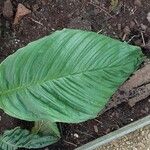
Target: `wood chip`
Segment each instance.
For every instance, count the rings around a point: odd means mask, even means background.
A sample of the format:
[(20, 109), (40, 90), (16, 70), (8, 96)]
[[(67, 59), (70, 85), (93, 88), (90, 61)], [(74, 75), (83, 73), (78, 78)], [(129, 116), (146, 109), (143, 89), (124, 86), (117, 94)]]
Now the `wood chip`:
[(14, 21), (14, 25), (18, 24), (21, 19), (26, 15), (32, 12), (30, 11), (32, 10), (30, 10), (23, 5), (24, 4), (19, 3), (17, 9), (17, 10)]
[(134, 75), (127, 81), (126, 80), (126, 84), (125, 82), (124, 85), (120, 88), (124, 90), (126, 89), (130, 89), (138, 87), (142, 85), (143, 84), (149, 83), (150, 81), (150, 64), (145, 65), (143, 68), (142, 68), (136, 71)]
[[(126, 102), (132, 107), (138, 102), (143, 100), (149, 97), (150, 95), (150, 64), (148, 63), (149, 64), (144, 64), (146, 65), (142, 68), (136, 71), (133, 76), (122, 85), (119, 89), (112, 97), (112, 98), (108, 104), (104, 112), (110, 109), (115, 107), (120, 104), (124, 102)], [(149, 101), (150, 103), (150, 100)]]
[(148, 84), (144, 86), (143, 87), (141, 91), (137, 91), (139, 92), (138, 95), (133, 98), (132, 98), (128, 100), (128, 104), (132, 107), (138, 102), (149, 97), (150, 93), (149, 94), (150, 88), (150, 84)]

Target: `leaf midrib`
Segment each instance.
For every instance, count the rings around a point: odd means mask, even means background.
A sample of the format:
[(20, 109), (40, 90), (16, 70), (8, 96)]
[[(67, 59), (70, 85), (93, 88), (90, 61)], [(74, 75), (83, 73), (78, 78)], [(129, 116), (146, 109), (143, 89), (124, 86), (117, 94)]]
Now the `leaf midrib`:
[[(31, 83), (26, 85), (15, 87), (17, 88), (12, 88), (6, 91), (2, 91), (0, 94), (0, 95), (4, 95), (12, 92), (18, 91), (24, 89), (26, 89), (33, 86), (40, 85), (41, 85), (47, 82), (51, 82), (56, 81), (61, 79), (66, 78), (70, 76), (77, 76), (77, 75), (89, 72), (96, 71), (104, 70), (104, 68), (97, 68), (95, 69), (87, 70), (83, 72), (84, 71), (81, 72), (70, 74), (56, 78), (54, 78), (50, 80), (51, 79), (45, 80), (40, 81), (42, 82), (38, 82), (34, 84), (35, 83), (31, 84)], [(105, 67), (105, 69), (107, 68), (109, 67)]]

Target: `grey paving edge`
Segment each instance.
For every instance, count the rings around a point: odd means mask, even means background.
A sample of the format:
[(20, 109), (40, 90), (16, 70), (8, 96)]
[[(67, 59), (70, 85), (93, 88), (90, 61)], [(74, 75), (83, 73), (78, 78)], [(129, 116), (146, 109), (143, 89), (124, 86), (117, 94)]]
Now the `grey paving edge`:
[(90, 142), (80, 147), (75, 149), (76, 150), (93, 150), (111, 141), (121, 137), (129, 133), (134, 131), (147, 125), (150, 125), (150, 115), (148, 116), (143, 118), (138, 120), (139, 121), (136, 121), (117, 130), (106, 135), (96, 139), (96, 140)]

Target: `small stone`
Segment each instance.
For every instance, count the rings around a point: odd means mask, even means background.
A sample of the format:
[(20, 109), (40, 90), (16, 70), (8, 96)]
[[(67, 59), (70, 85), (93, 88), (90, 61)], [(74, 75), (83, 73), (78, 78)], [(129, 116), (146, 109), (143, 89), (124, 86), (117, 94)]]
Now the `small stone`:
[(150, 11), (147, 15), (147, 19), (150, 23)]
[(135, 6), (141, 7), (142, 5), (141, 0), (134, 0), (134, 5), (137, 5)]
[(147, 26), (143, 24), (141, 24), (141, 28), (142, 30), (146, 30), (147, 28)]
[(128, 141), (125, 143), (129, 145), (131, 143)]
[(26, 15), (32, 12), (30, 11), (32, 10), (27, 9), (23, 4), (19, 3), (17, 9), (16, 15), (15, 16), (14, 23), (15, 25), (19, 23), (20, 20)]
[(145, 111), (148, 112), (149, 112), (149, 108), (147, 107), (145, 107)]
[(143, 132), (142, 130), (141, 135), (144, 136), (145, 134), (144, 130)]
[(3, 12), (3, 16), (7, 18), (11, 18), (13, 15), (13, 8), (12, 4), (10, 0), (6, 0), (4, 3)]
[(78, 138), (79, 136), (76, 132), (74, 135), (75, 138)]
[(113, 144), (116, 148), (120, 146), (118, 144), (115, 140), (112, 144)]
[(97, 134), (98, 132), (98, 128), (95, 124), (94, 126), (94, 130)]

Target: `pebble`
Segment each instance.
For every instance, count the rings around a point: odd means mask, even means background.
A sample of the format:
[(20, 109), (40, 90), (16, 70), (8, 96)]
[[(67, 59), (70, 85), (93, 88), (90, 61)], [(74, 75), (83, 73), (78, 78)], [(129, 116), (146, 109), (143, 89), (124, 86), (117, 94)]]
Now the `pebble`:
[(141, 0), (134, 0), (134, 5), (137, 5), (135, 6), (141, 7), (142, 5)]
[(38, 4), (36, 4), (32, 6), (32, 8), (33, 12), (37, 11), (39, 8)]
[(112, 144), (116, 147), (118, 147), (119, 146), (117, 142), (113, 142)]
[(150, 24), (150, 11), (147, 15), (147, 19), (149, 22)]
[(76, 133), (75, 132), (74, 137), (78, 138), (80, 136)]
[(98, 128), (95, 124), (94, 126), (94, 130), (97, 134), (98, 132)]
[(145, 132), (143, 131), (142, 130), (141, 135), (144, 136)]
[(141, 26), (142, 30), (146, 30), (147, 28), (147, 26), (143, 24), (141, 24)]

